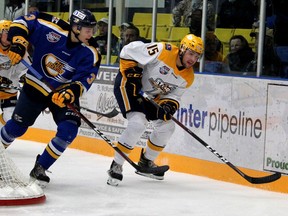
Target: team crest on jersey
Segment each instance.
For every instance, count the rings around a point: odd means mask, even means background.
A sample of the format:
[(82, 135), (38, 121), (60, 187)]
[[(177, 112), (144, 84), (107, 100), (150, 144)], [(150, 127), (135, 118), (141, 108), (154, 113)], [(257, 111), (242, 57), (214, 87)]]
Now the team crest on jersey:
[(47, 40), (52, 43), (55, 43), (59, 41), (61, 37), (60, 35), (54, 32), (48, 32), (50, 33), (46, 34)]
[(173, 91), (177, 88), (177, 85), (176, 85), (169, 83), (163, 81), (162, 79), (158, 78), (155, 80), (153, 78), (149, 78), (149, 81), (153, 88), (153, 92), (152, 90), (150, 93), (154, 92), (152, 93), (157, 94), (155, 93), (159, 94), (163, 94), (165, 95), (172, 92)]
[(165, 66), (163, 66), (159, 68), (160, 74), (165, 75), (167, 75), (170, 70), (170, 68), (164, 65)]
[(46, 76), (53, 79), (58, 81), (59, 82), (66, 83), (67, 81), (67, 80), (64, 76), (65, 72), (74, 72), (74, 68), (71, 67), (65, 62), (52, 54), (48, 54), (44, 56), (43, 56), (41, 60), (41, 63), (42, 69)]
[(172, 48), (171, 44), (165, 43), (165, 49), (170, 51)]

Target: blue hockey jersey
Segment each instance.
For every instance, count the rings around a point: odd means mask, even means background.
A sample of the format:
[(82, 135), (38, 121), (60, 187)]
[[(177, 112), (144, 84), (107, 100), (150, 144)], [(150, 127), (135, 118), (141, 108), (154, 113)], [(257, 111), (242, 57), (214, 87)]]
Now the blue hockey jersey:
[[(101, 57), (97, 50), (93, 37), (89, 40), (89, 44), (81, 43), (72, 43), (70, 38), (71, 30), (71, 26), (66, 22), (49, 14), (37, 12), (26, 16), (22, 16), (13, 21), (10, 28), (8, 36), (12, 42), (12, 37), (21, 36), (27, 39), (34, 47), (32, 66), (45, 80), (52, 88), (56, 89), (66, 84), (76, 81), (82, 85), (83, 92), (88, 90), (96, 77), (100, 65)], [(27, 84), (32, 86), (47, 96), (52, 91), (45, 83), (38, 79), (28, 70), (26, 78)]]

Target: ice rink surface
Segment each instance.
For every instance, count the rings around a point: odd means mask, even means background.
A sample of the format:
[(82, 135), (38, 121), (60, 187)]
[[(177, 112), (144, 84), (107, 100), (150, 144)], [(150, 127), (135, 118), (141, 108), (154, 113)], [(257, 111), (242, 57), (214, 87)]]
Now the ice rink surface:
[[(39, 205), (20, 206), (0, 207), (0, 215), (6, 216), (21, 216), (26, 215), (33, 216), (72, 215), (119, 216), (180, 216), (184, 215), (195, 216), (288, 216), (288, 194), (284, 194), (266, 191), (196, 176), (169, 171), (166, 173), (164, 181), (158, 181), (143, 177), (136, 174), (130, 164), (125, 163), (124, 168), (124, 179), (118, 187), (113, 187), (106, 184), (107, 176), (107, 171), (111, 163), (112, 158), (102, 156), (72, 149), (67, 149), (61, 157), (49, 170), (53, 173), (48, 173), (51, 179), (51, 181), (45, 190), (46, 202)], [(8, 153), (24, 174), (28, 175), (34, 164), (36, 155), (43, 152), (45, 145), (34, 142), (20, 140), (16, 140), (7, 150)]]

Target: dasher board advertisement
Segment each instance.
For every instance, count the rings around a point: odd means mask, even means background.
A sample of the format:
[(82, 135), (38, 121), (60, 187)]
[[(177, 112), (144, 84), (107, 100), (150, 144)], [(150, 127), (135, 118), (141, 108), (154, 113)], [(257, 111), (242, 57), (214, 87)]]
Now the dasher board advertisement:
[(288, 85), (274, 84), (269, 84), (267, 94), (267, 124), (266, 129), (265, 148), (264, 169), (288, 174), (288, 99), (287, 95), (288, 89)]

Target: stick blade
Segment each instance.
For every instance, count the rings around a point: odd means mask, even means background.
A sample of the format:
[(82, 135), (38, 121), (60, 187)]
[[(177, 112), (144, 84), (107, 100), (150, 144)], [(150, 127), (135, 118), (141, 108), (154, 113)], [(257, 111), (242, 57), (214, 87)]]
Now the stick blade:
[(253, 184), (261, 184), (270, 183), (275, 181), (281, 178), (281, 173), (277, 172), (273, 174), (268, 176), (260, 177), (256, 177), (244, 176), (244, 178), (248, 181)]
[(169, 170), (170, 167), (167, 165), (162, 165), (164, 166), (152, 167), (138, 167), (140, 166), (134, 167), (137, 171), (144, 173), (156, 174), (159, 173), (164, 173)]
[(98, 111), (89, 109), (90, 108), (82, 107), (83, 106), (79, 107), (83, 110), (99, 115), (109, 118), (112, 118), (118, 115), (119, 113), (119, 111), (115, 108), (111, 111), (107, 113), (102, 113)]
[(105, 116), (109, 118), (112, 118), (118, 115), (119, 113), (119, 112), (115, 107), (111, 112), (106, 114)]

